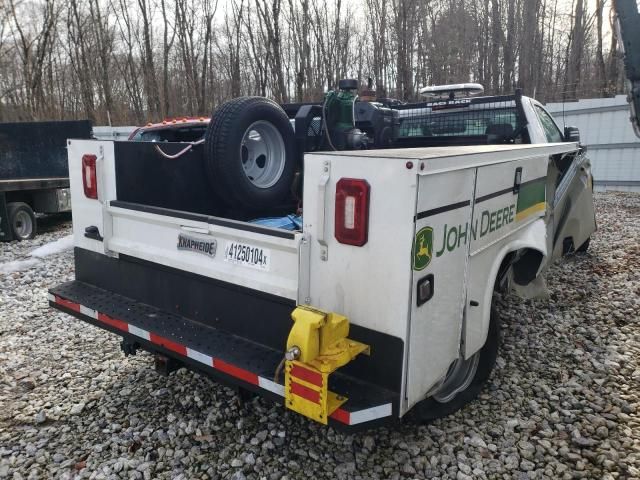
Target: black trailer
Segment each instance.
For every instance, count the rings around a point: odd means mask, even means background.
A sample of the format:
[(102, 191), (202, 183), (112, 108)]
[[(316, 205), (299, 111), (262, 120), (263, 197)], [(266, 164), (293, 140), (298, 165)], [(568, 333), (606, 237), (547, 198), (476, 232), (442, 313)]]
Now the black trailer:
[(85, 120), (79, 121), (26, 122), (18, 123), (0, 123), (0, 241), (32, 239), (37, 232), (36, 213), (57, 213), (71, 210), (66, 143), (69, 138), (86, 139), (91, 137), (91, 122)]

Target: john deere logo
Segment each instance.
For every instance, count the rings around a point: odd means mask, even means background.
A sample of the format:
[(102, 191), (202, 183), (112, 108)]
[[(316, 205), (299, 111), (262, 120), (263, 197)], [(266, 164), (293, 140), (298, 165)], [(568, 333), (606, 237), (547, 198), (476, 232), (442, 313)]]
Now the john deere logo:
[(433, 245), (433, 229), (430, 227), (424, 227), (417, 232), (415, 239), (413, 250), (413, 266), (414, 270), (422, 270), (428, 266), (431, 261)]

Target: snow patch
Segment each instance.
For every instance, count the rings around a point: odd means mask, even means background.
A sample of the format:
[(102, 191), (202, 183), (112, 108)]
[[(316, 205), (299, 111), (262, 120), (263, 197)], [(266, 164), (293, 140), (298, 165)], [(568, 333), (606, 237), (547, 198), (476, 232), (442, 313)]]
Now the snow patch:
[(40, 260), (36, 258), (29, 258), (29, 259), (13, 261), (7, 262), (3, 264), (0, 264), (0, 274), (7, 274), (15, 272), (20, 271), (26, 270), (40, 263)]
[(43, 258), (64, 252), (73, 248), (73, 235), (68, 235), (57, 240), (43, 245), (29, 253), (29, 258), (7, 262), (0, 265), (0, 274), (7, 274), (28, 269), (40, 263)]
[(31, 257), (42, 258), (56, 254), (61, 253), (72, 248), (73, 248), (73, 234), (61, 238), (57, 240), (46, 244), (39, 247), (34, 250), (29, 254)]

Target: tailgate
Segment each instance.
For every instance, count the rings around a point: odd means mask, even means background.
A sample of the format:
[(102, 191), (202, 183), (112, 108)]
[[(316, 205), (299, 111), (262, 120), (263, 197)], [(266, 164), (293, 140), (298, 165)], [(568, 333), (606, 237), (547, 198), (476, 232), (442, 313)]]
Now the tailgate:
[[(212, 193), (204, 177), (201, 151), (194, 151), (175, 160), (161, 159), (153, 150), (154, 144), (142, 142), (116, 142), (73, 140), (69, 144), (69, 164), (73, 211), (74, 242), (76, 247), (112, 257), (124, 255), (181, 271), (301, 303), (308, 297), (308, 282), (300, 281), (300, 262), (309, 256), (299, 250), (307, 244), (302, 242), (303, 234), (219, 217), (217, 212), (221, 203)], [(96, 157), (98, 199), (87, 198), (83, 186), (82, 156), (91, 155)], [(183, 149), (185, 144), (167, 144), (164, 149)]]
[(299, 291), (299, 254), (303, 237), (302, 233), (269, 228), (249, 223), (125, 202), (111, 201), (106, 213), (110, 216), (112, 231), (105, 238), (105, 244), (109, 251), (130, 256), (275, 295), (297, 301), (302, 293), (304, 299), (305, 293)]

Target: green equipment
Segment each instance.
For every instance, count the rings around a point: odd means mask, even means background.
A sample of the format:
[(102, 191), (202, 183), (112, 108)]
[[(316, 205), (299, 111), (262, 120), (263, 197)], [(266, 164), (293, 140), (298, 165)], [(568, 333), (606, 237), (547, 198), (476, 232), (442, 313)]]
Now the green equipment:
[(368, 143), (368, 139), (367, 135), (355, 126), (354, 112), (357, 96), (358, 82), (354, 79), (344, 79), (339, 81), (338, 91), (331, 90), (326, 93), (323, 105), (323, 114), (325, 134), (330, 147), (334, 150), (355, 149), (367, 148)]

